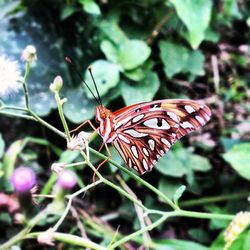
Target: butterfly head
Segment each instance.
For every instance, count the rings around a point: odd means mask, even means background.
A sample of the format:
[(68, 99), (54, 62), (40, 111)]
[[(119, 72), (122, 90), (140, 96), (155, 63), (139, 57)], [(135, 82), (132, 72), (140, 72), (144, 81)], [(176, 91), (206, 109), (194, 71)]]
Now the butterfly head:
[(114, 132), (112, 120), (113, 120), (113, 116), (112, 112), (108, 109), (101, 105), (100, 105), (96, 107), (96, 122), (100, 123), (100, 125), (98, 131), (99, 135), (102, 137), (104, 142), (107, 143), (112, 142), (114, 138), (110, 135), (114, 134), (111, 132)]

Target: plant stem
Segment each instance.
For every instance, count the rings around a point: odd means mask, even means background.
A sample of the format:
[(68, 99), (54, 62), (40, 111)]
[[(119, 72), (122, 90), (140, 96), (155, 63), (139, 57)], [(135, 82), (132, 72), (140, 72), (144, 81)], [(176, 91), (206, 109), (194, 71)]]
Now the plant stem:
[[(131, 177), (149, 189), (153, 192), (157, 194), (158, 196), (175, 210), (177, 210), (180, 208), (174, 204), (170, 199), (157, 189), (153, 186), (135, 174), (130, 170), (120, 165), (113, 161), (110, 158), (108, 162), (112, 164), (121, 170), (126, 173)], [(89, 148), (90, 152), (91, 152), (96, 155), (103, 159), (104, 159), (108, 158), (104, 155), (91, 148)]]
[(86, 161), (86, 163), (94, 172), (102, 182), (116, 190), (123, 195), (129, 199), (140, 207), (146, 211), (148, 211), (149, 210), (136, 199), (121, 188), (103, 177), (96, 169), (89, 160), (86, 154), (82, 151), (81, 152), (82, 155)]
[(70, 209), (72, 202), (75, 197), (91, 188), (98, 185), (104, 181), (101, 180), (99, 180), (95, 182), (90, 184), (74, 193), (68, 196), (69, 200), (67, 205), (65, 209), (63, 214), (55, 225), (53, 226), (53, 230), (56, 231), (64, 220), (68, 213)]
[[(53, 232), (51, 233), (53, 238), (62, 242), (65, 242), (74, 246), (80, 246), (85, 248), (83, 249), (89, 249), (102, 250), (106, 250), (106, 248), (91, 241), (87, 239), (84, 239), (81, 237), (69, 234), (63, 233)], [(27, 237), (24, 238), (37, 238), (42, 232), (37, 232), (35, 233), (31, 233), (25, 236)]]
[(177, 213), (175, 212), (171, 212), (167, 213), (150, 225), (147, 226), (129, 235), (124, 237), (120, 240), (117, 241), (108, 248), (109, 250), (113, 250), (114, 249), (120, 245), (123, 244), (137, 236), (141, 235), (142, 234), (147, 231), (150, 231), (165, 221), (170, 215), (170, 213)]
[(244, 198), (246, 198), (249, 196), (249, 192), (244, 192), (242, 193), (229, 194), (218, 196), (210, 197), (206, 197), (198, 199), (189, 200), (181, 202), (180, 201), (180, 206), (183, 207), (194, 206), (203, 205), (209, 203), (222, 202), (232, 200), (236, 200)]
[(8, 116), (17, 117), (26, 119), (36, 121), (36, 119), (32, 116), (27, 115), (19, 113), (15, 113), (2, 110), (0, 110), (0, 114), (2, 114)]
[(57, 104), (59, 115), (63, 125), (64, 129), (64, 130), (66, 134), (67, 141), (71, 140), (70, 139), (70, 134), (68, 126), (63, 112), (63, 107), (62, 109), (63, 102), (60, 98), (59, 93), (57, 90), (55, 93), (55, 97)]
[(29, 109), (28, 111), (37, 121), (38, 122), (40, 123), (60, 136), (64, 138), (66, 138), (66, 135), (62, 132), (48, 123), (37, 115), (31, 110)]
[(180, 211), (176, 211), (176, 216), (187, 217), (202, 219), (212, 219), (227, 220), (231, 220), (235, 217), (233, 216), (235, 215), (223, 214), (208, 213), (202, 212), (189, 211), (183, 210), (178, 210)]
[(27, 61), (26, 66), (25, 72), (24, 79), (22, 82), (23, 87), (25, 95), (25, 100), (27, 110), (28, 109), (30, 109), (29, 93), (27, 86), (27, 80), (30, 70), (30, 62), (29, 64)]
[(0, 246), (0, 250), (6, 250), (10, 249), (11, 246), (24, 239), (26, 236), (38, 222), (47, 216), (49, 212), (47, 208), (46, 208), (39, 213), (32, 219), (30, 220), (28, 225), (21, 231), (17, 234), (11, 238), (6, 242)]

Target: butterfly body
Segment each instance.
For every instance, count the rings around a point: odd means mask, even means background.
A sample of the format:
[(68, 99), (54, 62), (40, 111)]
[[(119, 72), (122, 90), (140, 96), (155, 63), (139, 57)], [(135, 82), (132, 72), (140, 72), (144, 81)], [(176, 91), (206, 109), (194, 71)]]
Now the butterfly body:
[(168, 99), (136, 104), (123, 108), (113, 112), (101, 105), (96, 107), (96, 119), (100, 124), (98, 131), (99, 135), (103, 138), (103, 143), (112, 143), (128, 167), (132, 168), (142, 174), (151, 170), (157, 162), (169, 149), (175, 142), (183, 136), (205, 125), (210, 118), (211, 112), (208, 107), (195, 101), (180, 99)]

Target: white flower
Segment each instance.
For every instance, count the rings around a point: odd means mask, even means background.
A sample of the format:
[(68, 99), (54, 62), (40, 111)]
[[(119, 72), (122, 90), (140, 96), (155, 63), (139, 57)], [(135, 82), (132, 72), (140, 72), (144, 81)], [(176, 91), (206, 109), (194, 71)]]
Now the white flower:
[(23, 85), (19, 82), (22, 81), (21, 72), (18, 66), (17, 61), (12, 61), (4, 56), (2, 54), (0, 57), (0, 96), (8, 95), (9, 94), (13, 92), (17, 92), (22, 86)]
[(36, 48), (32, 45), (28, 45), (23, 51), (21, 57), (22, 60), (27, 62), (30, 63), (34, 62), (37, 58), (36, 52)]
[(90, 135), (90, 134), (83, 131), (81, 132), (76, 136), (73, 135), (70, 139), (71, 140), (67, 143), (67, 147), (68, 149), (73, 151), (74, 150), (84, 150), (86, 146), (87, 141), (88, 142)]

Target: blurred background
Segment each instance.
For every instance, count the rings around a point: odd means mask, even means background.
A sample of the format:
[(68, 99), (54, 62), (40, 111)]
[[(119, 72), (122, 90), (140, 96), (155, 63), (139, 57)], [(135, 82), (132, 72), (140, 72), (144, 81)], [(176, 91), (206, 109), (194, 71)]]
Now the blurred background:
[[(250, 151), (250, 108), (249, 95), (250, 75), (249, 71), (250, 61), (249, 41), (250, 37), (250, 1), (236, 0), (140, 0), (136, 1), (124, 0), (44, 0), (0, 1), (0, 54), (17, 61), (24, 73), (25, 64), (20, 59), (21, 51), (30, 44), (36, 47), (38, 60), (32, 66), (28, 82), (32, 110), (62, 131), (62, 126), (56, 108), (56, 102), (48, 87), (56, 75), (61, 75), (64, 82), (61, 95), (69, 100), (64, 104), (64, 112), (71, 130), (87, 119), (93, 119), (96, 103), (75, 72), (64, 60), (64, 56), (71, 56), (77, 69), (90, 85), (94, 89), (86, 68), (91, 65), (103, 103), (113, 111), (131, 104), (151, 100), (175, 98), (187, 98), (195, 100), (202, 100), (212, 109), (212, 117), (210, 122), (200, 130), (182, 139), (164, 156), (151, 173), (141, 176), (171, 199), (180, 185), (186, 185), (187, 189), (180, 202), (180, 206), (186, 209), (216, 213), (232, 214), (249, 209)], [(49, 180), (51, 164), (56, 161), (67, 162), (77, 162), (80, 158), (79, 153), (65, 151), (65, 141), (35, 122), (0, 115), (1, 143), (0, 157), (4, 158), (4, 153), (19, 139), (44, 138), (48, 144), (56, 145), (59, 150), (57, 155), (50, 147), (31, 142), (17, 154), (13, 166), (24, 165), (31, 167), (39, 176), (39, 189), (42, 190)], [(126, 235), (140, 228), (133, 205), (113, 190), (105, 186), (94, 188), (75, 204), (84, 211), (80, 216), (80, 220), (90, 238), (97, 242), (109, 242), (113, 233), (105, 233), (106, 226), (114, 233), (119, 225), (119, 232)], [(196, 250), (211, 249), (223, 249), (222, 231), (228, 226), (228, 221), (176, 218), (168, 221), (150, 233), (152, 239), (160, 242), (158, 249), (191, 249), (194, 245)], [(118, 183), (121, 176), (147, 207), (164, 209), (165, 205), (153, 194), (115, 168), (107, 165), (100, 170), (104, 175)], [(13, 226), (13, 216), (4, 210), (0, 215), (1, 241), (6, 241), (11, 234), (21, 229)], [(24, 106), (24, 97), (22, 91), (15, 94), (0, 97), (3, 102), (10, 105)], [(79, 184), (84, 186), (92, 180), (92, 172), (88, 167), (76, 169)], [(78, 232), (78, 226), (74, 217), (70, 216), (61, 227), (62, 232)], [(250, 235), (247, 231), (232, 249), (250, 249)], [(31, 249), (37, 245), (33, 241), (25, 241), (22, 249)], [(40, 231), (47, 229), (54, 219), (50, 219), (40, 225)], [(126, 245), (123, 249), (135, 249), (141, 245), (137, 242)], [(122, 161), (111, 147), (114, 160), (122, 165)], [(100, 137), (91, 144), (98, 149), (101, 142)], [(11, 188), (1, 185), (2, 192), (11, 192)], [(92, 162), (96, 165), (100, 159), (93, 157)], [(66, 249), (74, 249), (66, 244), (60, 246)], [(48, 201), (43, 201), (41, 207)]]

